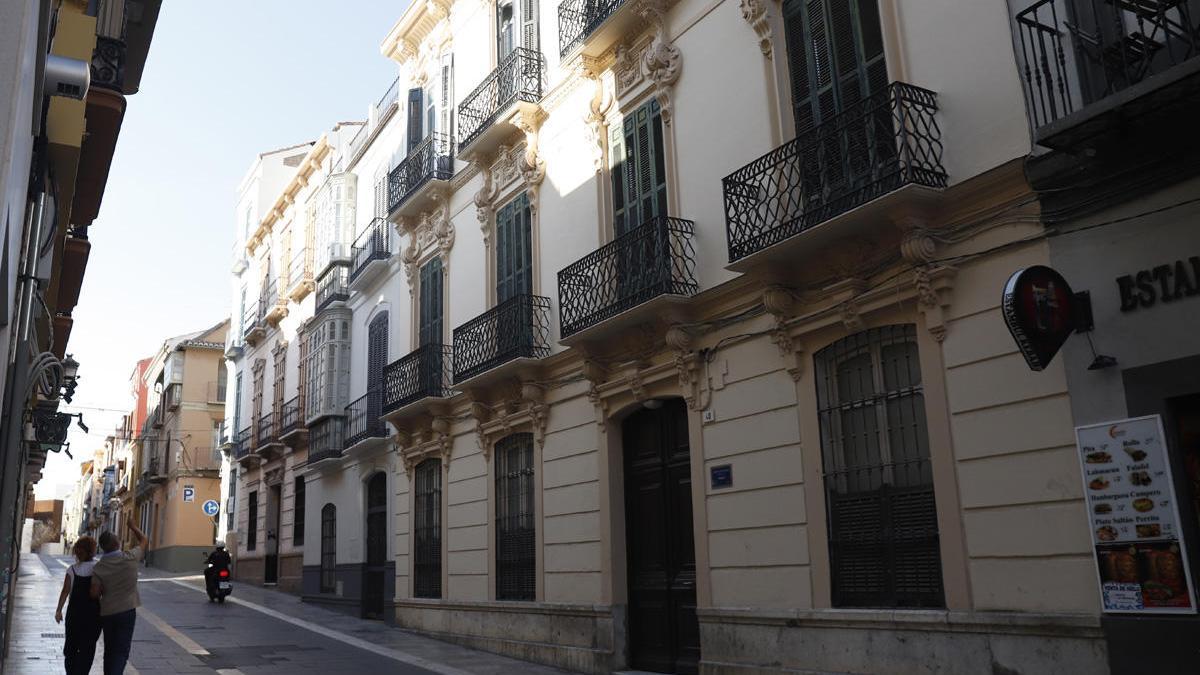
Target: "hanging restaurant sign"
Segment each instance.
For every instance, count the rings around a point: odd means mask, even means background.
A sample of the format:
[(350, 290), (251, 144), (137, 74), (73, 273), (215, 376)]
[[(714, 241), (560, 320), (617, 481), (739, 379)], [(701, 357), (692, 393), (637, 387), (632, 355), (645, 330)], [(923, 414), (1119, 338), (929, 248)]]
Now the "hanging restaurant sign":
[(1073, 303), (1074, 295), (1069, 285), (1060, 273), (1046, 266), (1033, 266), (1016, 271), (1009, 279), (1004, 289), (1002, 308), (1005, 323), (1031, 370), (1041, 371), (1049, 364), (1075, 328)]
[(1196, 613), (1194, 590), (1180, 526), (1180, 518), (1160, 415), (1152, 415), (1075, 428), (1091, 535), (1101, 591), (1102, 611), (1112, 613)]

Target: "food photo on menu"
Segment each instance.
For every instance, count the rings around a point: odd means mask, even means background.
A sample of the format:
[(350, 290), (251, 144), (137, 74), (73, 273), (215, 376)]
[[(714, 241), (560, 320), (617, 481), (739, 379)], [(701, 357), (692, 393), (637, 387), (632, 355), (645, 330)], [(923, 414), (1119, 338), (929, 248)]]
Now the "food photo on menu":
[(1102, 584), (1135, 585), (1139, 587), (1142, 603), (1147, 608), (1188, 608), (1192, 606), (1188, 593), (1182, 558), (1177, 544), (1165, 542), (1133, 544), (1111, 544), (1097, 547)]

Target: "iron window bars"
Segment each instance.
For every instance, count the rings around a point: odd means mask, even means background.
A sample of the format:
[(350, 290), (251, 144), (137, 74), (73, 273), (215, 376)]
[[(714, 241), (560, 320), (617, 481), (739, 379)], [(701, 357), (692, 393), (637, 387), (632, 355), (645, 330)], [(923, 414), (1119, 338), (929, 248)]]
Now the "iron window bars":
[(384, 218), (374, 218), (366, 229), (358, 237), (351, 247), (352, 257), (352, 267), (347, 281), (352, 282), (370, 262), (377, 260), (387, 260), (391, 254), (391, 247), (390, 226)]
[(453, 358), (453, 350), (451, 346), (438, 343), (430, 343), (419, 347), (409, 354), (385, 366), (383, 373), (383, 392), (382, 413), (389, 413), (426, 397), (441, 398), (449, 397), (451, 392), (449, 372)]
[(537, 103), (542, 97), (543, 87), (544, 59), (541, 52), (518, 46), (463, 100), (459, 107), (459, 149), (468, 146), (493, 123), (499, 114), (517, 102)]
[(298, 395), (284, 403), (281, 414), (279, 433), (280, 437), (303, 427), (303, 416)]
[(516, 358), (544, 358), (549, 355), (549, 321), (550, 299), (541, 296), (522, 294), (512, 297), (455, 329), (453, 335), (454, 382), (458, 383)]
[(254, 302), (245, 309), (243, 316), (243, 339), (247, 339), (259, 326), (259, 324), (265, 314), (258, 302)]
[(941, 161), (943, 148), (936, 118), (936, 93), (901, 82), (893, 82), (885, 89), (853, 105), (801, 136), (758, 158), (723, 179), (729, 262), (737, 261), (910, 183), (940, 189), (947, 185), (947, 176)]
[(344, 447), (345, 421), (343, 417), (330, 417), (315, 423), (310, 427), (310, 441), (308, 457), (308, 463), (312, 464), (322, 460), (340, 458)]
[(694, 222), (666, 216), (655, 216), (560, 271), (558, 275), (559, 300), (561, 317), (560, 337), (567, 337), (661, 295), (691, 296), (699, 288), (695, 276), (695, 252), (692, 241)]
[(332, 593), (336, 591), (336, 506), (330, 502), (323, 506), (321, 513), (320, 583), (319, 588), (321, 593)]
[(558, 19), (560, 42), (560, 56), (564, 62), (568, 54), (585, 41), (593, 33), (618, 9), (624, 4), (625, 0), (565, 0), (558, 6)]
[(436, 458), (429, 458), (420, 463), (416, 468), (415, 482), (414, 547), (414, 596), (424, 598), (441, 598), (441, 504), (442, 482), (441, 461)]
[(499, 440), (495, 445), (496, 517), (496, 599), (534, 601), (536, 586), (536, 557), (533, 501), (534, 497), (533, 438), (531, 433), (516, 433)]
[(1028, 94), (1028, 103), (1035, 127), (1042, 127), (1084, 107), (1136, 84), (1200, 54), (1200, 3), (1195, 0), (1108, 0), (1104, 2), (1076, 0), (1037, 0), (1016, 15), (1021, 55), (1020, 71)]
[(345, 446), (349, 447), (368, 438), (377, 438), (386, 436), (385, 424), (380, 420), (382, 397), (380, 389), (371, 389), (368, 393), (346, 406), (345, 411), (346, 437)]
[(940, 607), (944, 605), (938, 530), (921, 377), (914, 325), (884, 326), (850, 335), (814, 354), (823, 460), (823, 477), (826, 496), (833, 606), (853, 607)]
[(339, 264), (330, 267), (317, 281), (316, 312), (336, 301), (345, 301), (349, 298), (348, 281), (348, 266)]
[(406, 156), (388, 175), (387, 186), (389, 212), (395, 211), (421, 187), (430, 180), (448, 180), (453, 177), (454, 165), (454, 148), (450, 137), (443, 133), (434, 132), (429, 135)]

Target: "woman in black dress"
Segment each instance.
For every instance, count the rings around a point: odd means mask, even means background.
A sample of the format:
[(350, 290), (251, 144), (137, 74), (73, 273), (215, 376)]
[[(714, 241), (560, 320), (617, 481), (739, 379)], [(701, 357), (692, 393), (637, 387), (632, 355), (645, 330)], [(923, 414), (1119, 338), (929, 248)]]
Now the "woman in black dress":
[(95, 655), (97, 641), (101, 632), (98, 601), (92, 599), (89, 595), (96, 543), (91, 537), (83, 536), (78, 539), (72, 549), (77, 562), (68, 568), (58, 603), (55, 618), (58, 623), (63, 621), (62, 607), (69, 596), (70, 602), (66, 617), (66, 626), (64, 650), (66, 675), (88, 675)]

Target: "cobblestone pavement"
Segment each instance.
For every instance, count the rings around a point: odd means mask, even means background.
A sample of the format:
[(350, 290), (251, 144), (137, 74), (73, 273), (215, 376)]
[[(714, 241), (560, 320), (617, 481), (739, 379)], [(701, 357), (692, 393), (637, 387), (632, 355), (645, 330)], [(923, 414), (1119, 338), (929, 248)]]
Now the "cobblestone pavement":
[[(235, 582), (233, 596), (223, 605), (208, 603), (201, 576), (169, 576), (145, 569), (139, 583), (141, 603), (127, 675), (169, 673), (273, 674), (278, 673), (378, 673), (462, 675), (497, 675), (516, 673), (535, 675), (561, 675), (564, 671), (530, 664), (426, 638), (410, 632), (309, 605), (288, 594)], [(64, 627), (53, 620), (54, 610), (68, 559), (48, 556), (23, 555), (17, 584), (10, 650), (1, 670), (7, 675), (44, 675), (63, 672), (62, 646)], [(101, 639), (92, 673), (101, 674), (103, 643)]]

